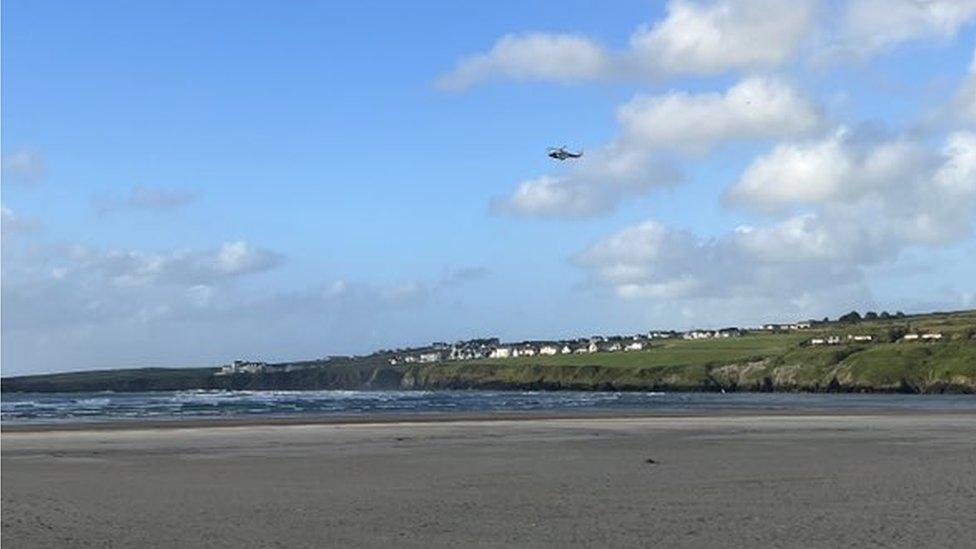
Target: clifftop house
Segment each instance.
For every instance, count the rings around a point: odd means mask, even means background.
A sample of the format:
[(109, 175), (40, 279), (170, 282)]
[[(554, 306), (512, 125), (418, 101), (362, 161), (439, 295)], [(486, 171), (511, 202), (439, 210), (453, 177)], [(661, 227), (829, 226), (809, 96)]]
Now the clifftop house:
[(267, 371), (269, 367), (267, 363), (240, 360), (236, 360), (232, 363), (221, 367), (217, 374), (218, 375), (230, 375), (246, 373), (249, 374), (261, 373)]

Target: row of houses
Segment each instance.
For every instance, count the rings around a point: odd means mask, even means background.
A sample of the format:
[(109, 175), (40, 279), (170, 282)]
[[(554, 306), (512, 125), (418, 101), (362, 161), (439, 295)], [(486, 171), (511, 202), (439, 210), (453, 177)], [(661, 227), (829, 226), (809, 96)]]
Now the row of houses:
[(866, 334), (847, 334), (845, 338), (835, 335), (822, 338), (814, 338), (809, 341), (809, 344), (814, 346), (821, 345), (839, 345), (845, 342), (869, 342), (873, 340), (873, 336)]
[(761, 330), (768, 331), (777, 331), (800, 330), (812, 328), (813, 324), (812, 321), (805, 321), (807, 322), (787, 323), (782, 324), (776, 323), (764, 324), (758, 328)]
[(255, 374), (289, 372), (319, 366), (323, 363), (331, 361), (331, 357), (327, 357), (319, 360), (303, 363), (294, 363), (272, 364), (257, 361), (235, 360), (233, 363), (221, 366), (215, 375)]
[(565, 340), (543, 341), (528, 341), (513, 343), (501, 343), (498, 338), (488, 338), (460, 341), (450, 345), (443, 342), (434, 342), (428, 347), (388, 351), (388, 362), (393, 365), (404, 363), (428, 363), (452, 360), (470, 360), (492, 358), (505, 358), (612, 352), (640, 351), (649, 348), (656, 339), (703, 339), (737, 337), (743, 333), (737, 328), (725, 328), (718, 330), (692, 330), (687, 332), (665, 331), (656, 331), (630, 336), (597, 336)]
[(924, 334), (914, 333), (906, 334), (902, 339), (902, 341), (938, 341), (943, 339), (943, 334), (938, 332), (932, 333), (922, 333)]
[[(869, 334), (847, 334), (845, 338), (837, 335), (820, 338), (814, 338), (808, 341), (808, 345), (839, 345), (845, 342), (864, 343), (874, 341), (874, 336)], [(944, 338), (942, 333), (911, 333), (903, 336), (900, 340), (909, 342), (916, 341), (938, 341)]]

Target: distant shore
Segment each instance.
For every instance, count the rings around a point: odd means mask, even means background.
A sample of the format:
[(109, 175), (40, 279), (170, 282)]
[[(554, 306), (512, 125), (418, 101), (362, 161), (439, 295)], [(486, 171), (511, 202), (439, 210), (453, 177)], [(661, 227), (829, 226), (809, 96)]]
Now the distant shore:
[[(556, 348), (539, 344), (539, 352), (527, 357), (445, 359), (442, 349), (429, 362), (407, 361), (403, 352), (384, 350), (367, 355), (276, 363), (246, 362), (220, 367), (194, 368), (137, 368), (4, 377), (0, 382), (2, 392), (127, 392), (201, 390), (478, 390), (730, 392), (894, 393), (976, 393), (976, 310), (818, 323), (802, 329), (737, 331), (731, 337), (648, 339), (639, 349), (574, 353), (541, 354), (543, 347), (554, 353)], [(931, 340), (921, 339), (924, 335), (939, 336)]]
[(453, 416), (392, 422), (372, 416), (364, 422), (182, 425), (191, 428), (2, 432), (3, 541), (12, 547), (54, 546), (225, 547), (258, 546), (531, 546), (535, 547), (659, 545), (664, 546), (964, 546), (971, 541), (972, 502), (976, 500), (976, 472), (971, 465), (976, 446), (976, 413), (843, 413), (785, 414), (774, 412), (657, 417), (480, 418)]

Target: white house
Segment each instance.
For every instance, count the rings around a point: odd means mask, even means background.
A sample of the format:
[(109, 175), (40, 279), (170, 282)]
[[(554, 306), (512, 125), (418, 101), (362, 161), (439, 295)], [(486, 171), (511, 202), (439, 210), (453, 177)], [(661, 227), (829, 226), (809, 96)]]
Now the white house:
[(536, 350), (529, 346), (524, 346), (522, 347), (518, 347), (513, 349), (512, 356), (516, 357), (523, 356), (535, 356)]
[(252, 374), (267, 371), (267, 364), (263, 362), (253, 362), (240, 360), (236, 360), (231, 364), (223, 366), (217, 373), (219, 375), (230, 375), (244, 373)]
[(826, 340), (822, 338), (815, 338), (810, 340), (810, 345), (822, 345), (826, 344)]
[(439, 351), (424, 353), (420, 354), (418, 358), (418, 362), (423, 363), (429, 363), (436, 362), (441, 360), (441, 354)]
[(624, 350), (629, 351), (638, 351), (643, 349), (643, 343), (639, 341), (634, 341), (625, 346)]
[(560, 350), (554, 345), (547, 345), (540, 346), (539, 353), (541, 355), (556, 355)]
[(922, 334), (921, 338), (928, 341), (941, 340), (943, 336), (942, 333), (925, 333), (927, 334)]
[(903, 336), (903, 341), (917, 341), (920, 337), (920, 335), (916, 333), (911, 333)]
[(491, 350), (491, 354), (487, 356), (489, 356), (492, 358), (507, 358), (512, 356), (512, 347), (496, 347)]
[(874, 337), (870, 335), (854, 335), (848, 334), (846, 339), (852, 340), (858, 342), (864, 342), (871, 341)]

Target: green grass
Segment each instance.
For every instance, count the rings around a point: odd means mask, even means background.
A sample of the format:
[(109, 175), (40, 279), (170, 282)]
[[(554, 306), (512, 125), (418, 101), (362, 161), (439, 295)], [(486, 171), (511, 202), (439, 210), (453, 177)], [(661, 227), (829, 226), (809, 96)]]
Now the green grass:
[(692, 367), (746, 361), (752, 361), (774, 356), (798, 345), (808, 337), (801, 334), (767, 334), (763, 335), (748, 335), (737, 338), (702, 340), (660, 340), (652, 349), (637, 351), (602, 352), (578, 355), (574, 354), (491, 359), (483, 362), (492, 364), (528, 366), (596, 366), (626, 368), (670, 367)]
[(891, 343), (868, 346), (861, 351), (851, 355), (842, 362), (837, 372), (838, 377), (850, 376), (850, 382), (856, 385), (868, 387), (894, 389), (905, 383), (914, 384), (923, 383), (929, 376), (930, 371), (929, 362), (933, 346), (921, 344)]

